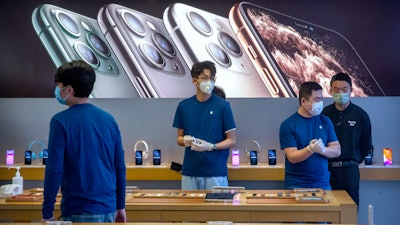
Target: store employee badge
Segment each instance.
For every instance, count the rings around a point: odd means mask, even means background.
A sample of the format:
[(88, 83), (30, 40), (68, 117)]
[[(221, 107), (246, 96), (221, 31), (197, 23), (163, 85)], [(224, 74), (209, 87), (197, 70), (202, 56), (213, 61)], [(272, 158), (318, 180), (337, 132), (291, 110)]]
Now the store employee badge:
[(356, 121), (351, 121), (349, 120), (348, 122), (349, 126), (354, 127), (356, 125)]

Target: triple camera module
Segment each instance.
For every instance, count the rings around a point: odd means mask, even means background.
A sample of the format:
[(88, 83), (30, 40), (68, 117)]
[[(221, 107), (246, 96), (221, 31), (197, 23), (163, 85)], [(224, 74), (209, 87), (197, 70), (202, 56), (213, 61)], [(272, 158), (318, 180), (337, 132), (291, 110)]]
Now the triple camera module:
[[(85, 42), (81, 41), (77, 41), (73, 43), (73, 48), (78, 55), (82, 59), (88, 63), (95, 68), (100, 68), (102, 59), (100, 58), (109, 59), (111, 55), (111, 52), (105, 41), (103, 41), (92, 27), (88, 22), (82, 20), (77, 23), (66, 13), (62, 11), (58, 10), (54, 13), (57, 21), (64, 31), (68, 33), (70, 37), (75, 38), (79, 38), (83, 35), (85, 36), (84, 38)], [(107, 69), (111, 71), (115, 70), (114, 66), (111, 62), (107, 65)], [(81, 32), (84, 31), (85, 33)], [(80, 29), (83, 28), (83, 30)]]
[[(229, 55), (230, 54), (235, 57), (238, 57), (242, 55), (242, 51), (239, 45), (231, 36), (226, 33), (222, 31), (218, 31), (218, 39), (219, 43), (210, 42), (206, 47), (208, 52), (214, 60), (215, 60), (221, 65), (225, 67), (229, 67), (232, 63), (231, 59)], [(213, 32), (212, 28), (206, 20), (199, 14), (192, 11), (187, 14), (191, 23), (195, 28), (198, 31), (202, 34), (206, 36), (211, 36)]]

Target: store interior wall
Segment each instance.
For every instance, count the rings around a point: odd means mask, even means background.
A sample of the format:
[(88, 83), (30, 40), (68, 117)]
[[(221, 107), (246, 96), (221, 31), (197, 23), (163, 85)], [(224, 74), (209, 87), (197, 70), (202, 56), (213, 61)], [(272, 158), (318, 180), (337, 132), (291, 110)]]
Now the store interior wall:
[[(134, 162), (133, 147), (136, 141), (144, 140), (149, 143), (150, 149), (159, 148), (162, 152), (162, 162), (181, 162), (183, 157), (183, 148), (176, 144), (176, 129), (171, 126), (177, 105), (181, 99), (91, 99), (90, 102), (111, 113), (119, 124), (127, 163)], [(59, 104), (53, 98), (0, 98), (0, 163), (4, 164), (6, 149), (15, 149), (15, 163), (23, 163), (23, 152), (28, 148), (29, 143), (34, 140), (41, 140), (47, 145), (50, 119), (56, 113), (63, 110), (67, 107)], [(241, 163), (249, 162), (244, 151), (249, 140), (257, 140), (261, 146), (261, 152), (259, 158), (259, 164), (266, 164), (266, 150), (272, 148), (277, 149), (278, 157), (278, 163), (284, 161), (284, 155), (279, 146), (279, 127), (281, 122), (296, 111), (298, 107), (298, 100), (294, 98), (262, 98), (258, 99), (227, 99), (231, 104), (235, 118), (237, 129), (237, 144), (233, 147), (241, 150)], [(400, 110), (400, 97), (369, 97), (367, 98), (355, 98), (351, 100), (365, 109), (369, 114), (372, 124), (375, 153), (373, 160), (374, 165), (383, 165), (382, 150), (386, 146), (393, 148), (393, 164), (400, 164), (400, 140), (398, 136), (400, 121), (398, 114)], [(366, 224), (367, 218), (368, 204), (373, 204), (375, 208), (375, 220), (377, 224), (397, 224), (395, 220), (396, 199), (400, 199), (400, 181), (361, 181), (360, 193), (359, 223)], [(248, 189), (283, 189), (283, 181), (234, 181), (229, 184), (233, 185), (244, 186)], [(180, 189), (180, 181), (129, 181), (127, 185), (136, 185), (142, 188), (151, 188)], [(42, 186), (42, 181), (29, 181), (24, 188)], [(332, 98), (324, 98), (325, 105), (332, 103)], [(1, 184), (10, 182), (8, 181), (0, 181)], [(249, 149), (255, 147), (248, 144)], [(151, 163), (149, 159), (144, 163)]]

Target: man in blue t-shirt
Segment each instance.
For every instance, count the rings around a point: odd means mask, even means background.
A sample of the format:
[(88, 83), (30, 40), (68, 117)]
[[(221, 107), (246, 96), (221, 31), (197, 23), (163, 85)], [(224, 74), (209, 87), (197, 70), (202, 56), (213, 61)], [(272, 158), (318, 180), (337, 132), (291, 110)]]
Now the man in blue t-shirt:
[(126, 222), (125, 202), (126, 170), (124, 155), (119, 128), (114, 118), (108, 113), (88, 102), (88, 98), (94, 86), (96, 75), (92, 67), (81, 59), (64, 64), (58, 68), (55, 78), (55, 96), (58, 102), (69, 107), (69, 108), (53, 116), (50, 122), (48, 157), (46, 164), (44, 184), (44, 200), (42, 208), (42, 221), (55, 220), (53, 213), (57, 194), (61, 186), (62, 197), (60, 206), (62, 220), (77, 222)]
[(322, 88), (317, 82), (306, 82), (300, 85), (299, 96), (299, 102), (300, 106), (297, 112), (281, 123), (280, 131), (280, 144), (286, 155), (285, 162), (285, 188), (289, 189), (298, 188), (321, 188), (327, 190), (332, 190), (329, 182), (330, 176), (328, 168), (328, 158), (332, 158), (337, 157), (341, 154), (340, 145), (336, 136), (332, 121), (327, 117), (320, 114), (323, 109), (323, 103)]
[(185, 146), (185, 151), (182, 172), (182, 190), (209, 190), (216, 186), (228, 186), (227, 171), (227, 161), (230, 153), (229, 148), (233, 146), (236, 141), (235, 130), (236, 128), (232, 111), (229, 103), (220, 97), (212, 93), (215, 84), (216, 76), (215, 78), (216, 70), (215, 65), (209, 61), (205, 61), (194, 64), (191, 71), (192, 81), (197, 88), (196, 95), (181, 101), (177, 108), (173, 123), (173, 127), (177, 128), (178, 132), (177, 137), (177, 142), (179, 146)]

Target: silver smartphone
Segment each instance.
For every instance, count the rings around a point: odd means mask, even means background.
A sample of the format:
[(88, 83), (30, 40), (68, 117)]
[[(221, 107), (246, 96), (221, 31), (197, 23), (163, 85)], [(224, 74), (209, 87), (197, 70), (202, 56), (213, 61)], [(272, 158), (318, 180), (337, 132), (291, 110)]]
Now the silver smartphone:
[(162, 19), (154, 17), (138, 11), (116, 4), (108, 4), (101, 8), (98, 14), (98, 19), (99, 25), (104, 35), (114, 50), (131, 79), (136, 80), (147, 97), (160, 98), (186, 98), (195, 94), (196, 89), (192, 82), (190, 70), (179, 51), (175, 46), (164, 26)]
[(370, 71), (349, 41), (342, 35), (335, 31), (259, 6), (245, 2), (234, 4), (230, 11), (229, 19), (233, 29), (244, 48), (249, 49), (248, 53), (254, 64), (259, 70), (263, 70), (271, 83), (270, 86), (276, 87), (276, 96), (292, 97), (297, 96), (300, 84), (306, 81), (315, 81), (321, 84), (324, 96), (330, 96), (330, 78), (338, 72), (347, 72), (353, 79), (353, 89), (352, 93), (356, 96), (383, 96), (384, 92)]
[(192, 64), (199, 61), (209, 60), (215, 62), (217, 69), (217, 75), (216, 85), (222, 86), (226, 93), (226, 98), (257, 97), (272, 97), (267, 87), (268, 83), (264, 76), (260, 76), (258, 72), (239, 43), (230, 26), (228, 19), (206, 11), (188, 5), (176, 3), (169, 6), (164, 12), (163, 18), (164, 24), (176, 45), (179, 49), (188, 65)]
[(121, 98), (140, 97), (134, 84), (128, 77), (117, 58), (100, 31), (96, 20), (74, 12), (49, 4), (43, 4), (34, 9), (32, 16), (33, 27), (57, 68), (64, 63), (79, 59), (85, 61), (95, 69), (96, 75), (96, 81), (91, 96), (97, 98)]

